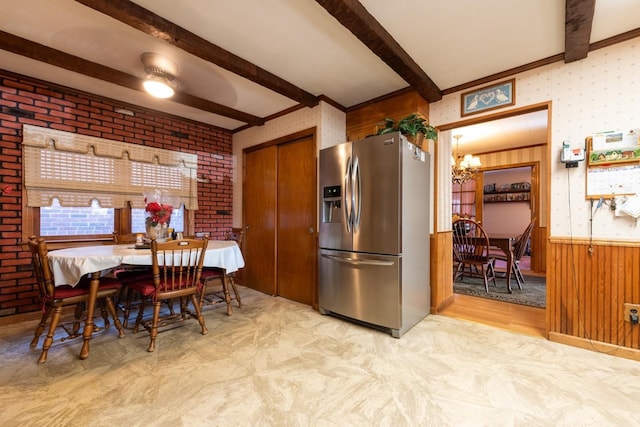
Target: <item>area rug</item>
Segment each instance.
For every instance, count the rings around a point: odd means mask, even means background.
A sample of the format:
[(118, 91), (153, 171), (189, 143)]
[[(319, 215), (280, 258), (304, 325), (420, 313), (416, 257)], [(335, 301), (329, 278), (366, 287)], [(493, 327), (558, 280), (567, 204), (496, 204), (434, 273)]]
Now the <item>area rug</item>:
[(466, 276), (454, 282), (454, 292), (456, 293), (502, 301), (517, 304), (541, 308), (546, 308), (546, 278), (535, 276), (524, 276), (525, 280), (522, 291), (518, 288), (516, 280), (512, 279), (511, 283), (513, 292), (509, 294), (506, 287), (506, 278), (496, 277), (496, 287), (489, 281), (489, 293), (486, 292), (484, 286), (482, 278), (470, 277)]

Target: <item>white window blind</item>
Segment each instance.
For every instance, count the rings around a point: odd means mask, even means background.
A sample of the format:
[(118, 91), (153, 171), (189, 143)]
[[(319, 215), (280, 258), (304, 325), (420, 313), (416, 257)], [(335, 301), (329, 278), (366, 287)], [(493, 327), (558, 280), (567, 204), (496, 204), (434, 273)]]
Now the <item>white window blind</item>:
[(126, 208), (129, 202), (132, 208), (145, 208), (144, 196), (159, 191), (177, 207), (182, 203), (189, 210), (198, 209), (197, 192), (197, 155), (154, 148), (28, 125), (23, 126), (23, 155), (27, 204), (31, 207), (51, 206), (52, 200), (57, 197), (61, 206), (70, 207), (90, 206), (93, 199), (97, 199), (101, 207)]

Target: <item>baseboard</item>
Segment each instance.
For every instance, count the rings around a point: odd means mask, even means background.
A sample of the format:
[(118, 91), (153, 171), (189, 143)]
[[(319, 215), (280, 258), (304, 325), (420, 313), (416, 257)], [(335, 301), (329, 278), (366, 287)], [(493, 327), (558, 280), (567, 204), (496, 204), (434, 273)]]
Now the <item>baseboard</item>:
[(430, 311), (431, 314), (439, 314), (453, 303), (455, 299), (453, 294), (447, 298), (440, 303), (437, 307), (431, 306)]
[(640, 361), (640, 350), (591, 340), (579, 337), (571, 336), (554, 332), (549, 332), (549, 340), (555, 342), (610, 355), (624, 358), (636, 361)]
[(35, 312), (22, 313), (10, 315), (8, 316), (0, 317), (0, 326), (5, 326), (20, 323), (32, 321), (36, 321), (41, 319), (43, 313), (40, 311), (33, 311)]

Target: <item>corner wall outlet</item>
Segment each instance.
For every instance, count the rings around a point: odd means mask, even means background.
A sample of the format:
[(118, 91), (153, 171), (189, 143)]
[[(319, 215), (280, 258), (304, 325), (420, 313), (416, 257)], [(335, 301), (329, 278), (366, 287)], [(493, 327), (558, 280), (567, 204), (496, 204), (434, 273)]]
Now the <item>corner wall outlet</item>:
[(624, 303), (624, 321), (629, 322), (633, 324), (638, 324), (640, 317), (640, 304)]

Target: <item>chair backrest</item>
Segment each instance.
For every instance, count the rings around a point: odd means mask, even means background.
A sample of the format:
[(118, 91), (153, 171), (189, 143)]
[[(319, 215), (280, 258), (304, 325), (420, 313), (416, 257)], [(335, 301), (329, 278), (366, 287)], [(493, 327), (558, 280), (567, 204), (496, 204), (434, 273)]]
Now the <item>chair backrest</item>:
[(526, 250), (527, 244), (530, 238), (535, 222), (537, 218), (533, 218), (532, 220), (525, 230), (518, 238), (514, 246), (514, 259), (518, 262), (522, 258)]
[(165, 293), (178, 292), (190, 288), (201, 288), (200, 278), (204, 260), (204, 253), (207, 249), (208, 239), (206, 236), (201, 239), (192, 239), (174, 240), (166, 242), (157, 242), (155, 239), (151, 241), (152, 261), (152, 268), (156, 293), (167, 294)]
[(226, 240), (232, 240), (236, 241), (236, 242), (241, 249), (242, 247), (243, 234), (244, 230), (241, 228), (232, 228), (232, 230), (226, 234)]
[(28, 240), (28, 246), (31, 253), (36, 278), (41, 299), (45, 299), (54, 296), (54, 284), (53, 277), (48, 260), (48, 249), (45, 240), (32, 235)]
[(463, 262), (483, 262), (489, 259), (489, 240), (486, 233), (480, 224), (470, 219), (459, 219), (453, 223), (453, 250), (456, 261)]

